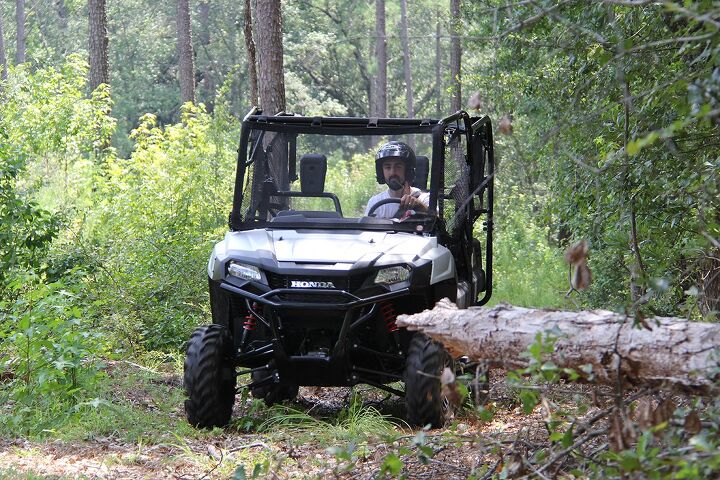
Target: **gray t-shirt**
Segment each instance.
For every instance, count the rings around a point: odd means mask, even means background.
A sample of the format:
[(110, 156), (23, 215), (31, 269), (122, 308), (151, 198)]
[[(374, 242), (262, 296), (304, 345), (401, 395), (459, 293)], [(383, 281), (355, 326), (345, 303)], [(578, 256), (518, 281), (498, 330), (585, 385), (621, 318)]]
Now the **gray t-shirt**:
[[(375, 212), (376, 218), (392, 218), (399, 208), (400, 207), (398, 203), (389, 203), (379, 207)], [(381, 200), (392, 198), (389, 193), (389, 189), (382, 192), (374, 196), (369, 200), (364, 214), (367, 215), (371, 207)], [(415, 187), (411, 187), (411, 193), (415, 196), (427, 207), (429, 204), (429, 198), (430, 196), (428, 192), (423, 192), (419, 189)]]

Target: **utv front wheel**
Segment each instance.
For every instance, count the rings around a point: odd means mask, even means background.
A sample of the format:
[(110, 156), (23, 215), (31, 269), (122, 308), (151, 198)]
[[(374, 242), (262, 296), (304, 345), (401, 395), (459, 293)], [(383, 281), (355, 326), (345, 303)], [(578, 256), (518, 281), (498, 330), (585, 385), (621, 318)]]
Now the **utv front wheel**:
[(449, 408), (447, 400), (442, 396), (440, 376), (445, 366), (452, 367), (452, 358), (442, 345), (417, 332), (411, 340), (408, 350), (405, 371), (405, 396), (408, 422), (413, 426), (422, 427), (429, 424), (434, 428), (440, 428), (444, 425)]
[(235, 396), (236, 378), (235, 371), (231, 359), (233, 348), (232, 340), (226, 327), (214, 324), (197, 328), (193, 333), (188, 343), (184, 365), (184, 386), (186, 395), (185, 406), (186, 415), (189, 423), (195, 427), (202, 428), (224, 427), (228, 424), (231, 418)]

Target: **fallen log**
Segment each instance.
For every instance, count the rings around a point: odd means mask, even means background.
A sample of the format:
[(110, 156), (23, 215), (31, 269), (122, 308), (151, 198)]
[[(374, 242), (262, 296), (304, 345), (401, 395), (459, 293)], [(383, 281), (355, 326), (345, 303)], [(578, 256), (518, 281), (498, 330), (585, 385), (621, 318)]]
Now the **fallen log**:
[(502, 304), (491, 308), (481, 307), (459, 309), (450, 301), (443, 299), (433, 309), (412, 315), (400, 315), (396, 323), (411, 330), (419, 330), (443, 344), (455, 356), (467, 355), (471, 359), (488, 362), (489, 366), (510, 369), (527, 367), (529, 360), (524, 353), (535, 342), (538, 334), (556, 336), (553, 352), (546, 358), (560, 368), (571, 368), (593, 383), (616, 385), (619, 379), (626, 385), (640, 385), (670, 387), (690, 393), (709, 394), (720, 392), (716, 381), (720, 378), (720, 324), (694, 322), (672, 317), (651, 317), (638, 322), (625, 315), (605, 310), (577, 311), (562, 311), (531, 309)]

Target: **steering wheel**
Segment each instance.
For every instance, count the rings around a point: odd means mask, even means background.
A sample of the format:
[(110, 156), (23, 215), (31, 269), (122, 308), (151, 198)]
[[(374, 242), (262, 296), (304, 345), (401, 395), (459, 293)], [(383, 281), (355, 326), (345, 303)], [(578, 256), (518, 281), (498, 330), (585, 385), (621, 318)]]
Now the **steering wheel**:
[(375, 213), (378, 208), (384, 205), (394, 203), (399, 204), (401, 203), (401, 199), (397, 198), (388, 198), (379, 201), (372, 206), (368, 212), (367, 216), (372, 217), (370, 216), (375, 216)]
[[(373, 205), (366, 216), (375, 217), (375, 212), (380, 206), (388, 204), (395, 203), (400, 204), (402, 199), (396, 198), (388, 198), (380, 201)], [(412, 210), (414, 213), (410, 216), (416, 219), (426, 218), (431, 215), (427, 212), (409, 209), (405, 211)], [(401, 221), (408, 219), (406, 218), (402, 218)], [(400, 217), (391, 217), (394, 218), (400, 218)]]

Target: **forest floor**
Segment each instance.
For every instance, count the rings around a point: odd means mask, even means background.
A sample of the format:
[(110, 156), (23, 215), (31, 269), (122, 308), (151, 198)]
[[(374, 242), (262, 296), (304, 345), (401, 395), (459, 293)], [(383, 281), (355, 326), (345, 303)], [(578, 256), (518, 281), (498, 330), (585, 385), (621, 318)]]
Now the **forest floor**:
[[(232, 426), (225, 430), (199, 431), (187, 426), (183, 412), (181, 378), (178, 372), (165, 373), (125, 362), (118, 362), (107, 368), (106, 400), (60, 431), (49, 431), (39, 435), (0, 439), (0, 479), (75, 478), (131, 479), (144, 478), (206, 479), (211, 478), (391, 478), (443, 479), (488, 478), (508, 463), (520, 457), (518, 453), (529, 445), (547, 444), (548, 436), (543, 408), (538, 406), (529, 414), (523, 413), (516, 392), (506, 385), (501, 372), (493, 372), (487, 407), (493, 412), (467, 407), (456, 415), (446, 428), (434, 430), (410, 429), (403, 421), (403, 402), (395, 397), (386, 398), (382, 392), (368, 388), (301, 388), (297, 402), (268, 408), (257, 401), (238, 394)], [(590, 415), (598, 408), (591, 406), (583, 413)]]

